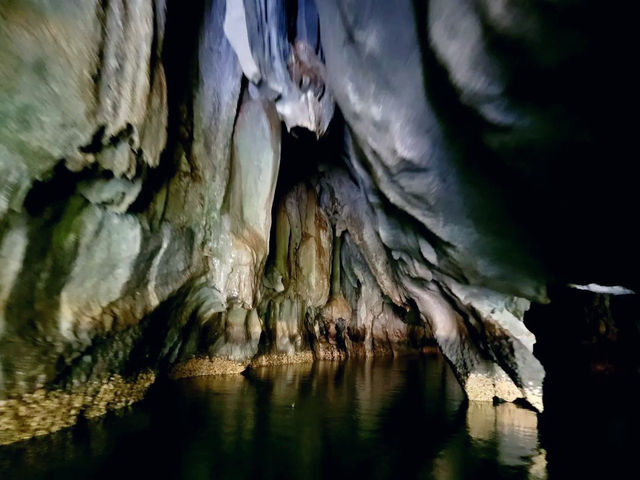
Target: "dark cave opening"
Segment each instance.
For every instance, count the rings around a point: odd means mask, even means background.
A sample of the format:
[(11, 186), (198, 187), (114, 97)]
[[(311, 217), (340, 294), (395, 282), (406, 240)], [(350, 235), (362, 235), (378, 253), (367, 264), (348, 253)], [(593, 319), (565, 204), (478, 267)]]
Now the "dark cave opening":
[(281, 146), (280, 163), (276, 185), (273, 205), (271, 210), (272, 224), (272, 230), (269, 237), (269, 255), (268, 262), (272, 261), (275, 250), (275, 239), (274, 230), (278, 205), (284, 197), (297, 184), (303, 182), (312, 182), (317, 176), (321, 165), (343, 166), (345, 134), (345, 123), (340, 113), (337, 109), (326, 133), (320, 138), (305, 128), (295, 127), (289, 131), (282, 123), (281, 136)]
[(322, 165), (344, 166), (345, 146), (345, 122), (337, 108), (326, 133), (319, 138), (312, 132), (305, 128), (295, 127), (288, 131), (283, 124), (281, 139), (281, 157), (276, 188), (276, 201), (280, 198), (297, 183), (313, 178), (318, 171), (318, 167)]
[[(550, 293), (551, 304), (533, 304), (525, 316), (525, 324), (536, 337), (534, 353), (544, 366), (546, 374), (543, 387), (545, 410), (540, 417), (541, 444), (549, 453), (549, 475), (584, 474), (586, 479), (596, 475), (610, 475), (615, 472), (622, 474), (635, 464), (636, 446), (630, 439), (636, 438), (640, 423), (640, 411), (627, 407), (640, 393), (640, 352), (637, 347), (640, 341), (640, 323), (637, 319), (640, 308), (640, 301), (636, 295), (621, 295), (597, 294), (565, 287), (552, 289)], [(620, 409), (627, 411), (621, 416)]]

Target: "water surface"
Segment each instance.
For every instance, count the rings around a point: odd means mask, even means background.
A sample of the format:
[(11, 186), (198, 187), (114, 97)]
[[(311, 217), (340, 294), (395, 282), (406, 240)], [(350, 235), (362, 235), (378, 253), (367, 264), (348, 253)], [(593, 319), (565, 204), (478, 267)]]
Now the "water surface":
[(476, 478), (546, 478), (545, 452), (538, 445), (537, 414), (512, 404), (468, 403), (445, 361), (436, 356), (420, 359), (332, 362), (265, 368), (254, 371), (251, 375), (186, 379), (154, 389), (143, 403), (103, 419), (85, 422), (72, 429), (0, 449), (0, 470), (3, 478), (111, 478), (160, 478), (210, 479), (217, 478), (426, 478), (441, 479)]

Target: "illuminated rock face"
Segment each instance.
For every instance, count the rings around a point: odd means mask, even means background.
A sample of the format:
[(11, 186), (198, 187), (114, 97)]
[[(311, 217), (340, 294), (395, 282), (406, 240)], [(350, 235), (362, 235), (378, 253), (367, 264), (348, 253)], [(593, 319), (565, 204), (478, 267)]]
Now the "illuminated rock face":
[[(546, 14), (514, 2), (431, 1), (423, 8), (408, 0), (323, 1), (199, 0), (185, 6), (173, 0), (100, 1), (2, 1), (0, 12), (0, 398), (18, 399), (39, 389), (70, 391), (118, 375), (133, 376), (150, 369), (198, 373), (195, 358), (203, 358), (205, 369), (229, 363), (234, 371), (249, 364), (300, 359), (403, 354), (438, 345), (471, 399), (524, 398), (541, 411), (544, 370), (532, 353), (535, 339), (522, 322), (530, 301), (545, 302), (548, 282), (613, 283), (635, 288), (633, 262), (620, 266), (637, 234), (620, 235), (620, 226), (585, 236), (582, 211), (568, 218), (564, 200), (589, 193), (596, 176), (586, 155), (584, 182), (570, 182), (565, 196), (546, 180), (563, 182), (570, 167), (549, 166), (576, 144), (582, 154), (600, 152), (579, 140), (606, 131), (598, 122), (579, 124), (582, 89), (569, 95), (569, 85), (556, 84), (544, 108), (535, 103), (540, 94), (530, 83), (512, 84), (524, 75), (547, 81), (591, 38), (546, 22)], [(629, 204), (625, 188), (600, 196), (594, 216), (616, 204), (612, 218), (624, 217)], [(515, 67), (499, 40), (505, 38), (529, 55)], [(610, 262), (588, 256), (595, 244), (614, 252)], [(626, 178), (624, 167), (614, 160), (604, 179)], [(562, 47), (550, 53), (540, 46), (542, 32)], [(546, 237), (549, 227), (561, 238), (556, 245)], [(563, 130), (553, 127), (556, 117), (567, 121)], [(572, 5), (556, 5), (561, 13), (570, 14)], [(297, 149), (283, 150), (284, 141), (296, 143)]]

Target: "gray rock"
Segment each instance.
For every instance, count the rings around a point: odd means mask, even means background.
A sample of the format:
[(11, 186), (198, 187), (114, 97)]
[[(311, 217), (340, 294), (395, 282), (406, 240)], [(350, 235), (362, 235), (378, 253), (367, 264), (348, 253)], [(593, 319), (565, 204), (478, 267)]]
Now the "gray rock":
[[(99, 384), (112, 375), (165, 369), (204, 356), (235, 371), (255, 359), (330, 358), (415, 353), (435, 343), (446, 357), (470, 399), (523, 398), (541, 411), (544, 368), (532, 353), (535, 339), (522, 322), (530, 302), (545, 302), (547, 284), (616, 285), (624, 292), (637, 291), (637, 237), (618, 220), (631, 218), (635, 191), (623, 155), (608, 154), (627, 138), (607, 125), (610, 104), (620, 104), (618, 89), (599, 89), (597, 71), (586, 73), (585, 48), (602, 61), (588, 30), (577, 28), (591, 7), (569, 2), (472, 1), (299, 0), (293, 9), (280, 0), (205, 0), (181, 5), (161, 0), (59, 2), (28, 0), (0, 3), (0, 398), (20, 398), (41, 388), (53, 391)], [(596, 99), (598, 91), (609, 91), (613, 100)], [(555, 19), (577, 19), (572, 28)], [(297, 126), (316, 134), (308, 139)]]

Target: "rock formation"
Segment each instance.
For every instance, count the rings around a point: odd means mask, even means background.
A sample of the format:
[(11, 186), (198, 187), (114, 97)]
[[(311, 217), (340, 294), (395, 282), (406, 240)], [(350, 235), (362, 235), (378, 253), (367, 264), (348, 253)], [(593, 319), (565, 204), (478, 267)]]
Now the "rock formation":
[[(603, 172), (596, 160), (615, 133), (600, 120), (611, 104), (597, 99), (591, 113), (581, 103), (602, 78), (581, 76), (590, 60), (605, 61), (600, 47), (590, 59), (581, 54), (594, 44), (589, 4), (475, 0), (387, 1), (143, 0), (10, 0), (0, 3), (0, 437), (1, 444), (71, 425), (81, 412), (89, 415), (136, 400), (158, 371), (179, 376), (244, 370), (248, 365), (378, 355), (401, 355), (437, 345), (471, 400), (523, 399), (541, 412), (544, 369), (533, 353), (534, 338), (522, 321), (531, 301), (546, 302), (547, 284), (598, 282), (636, 288), (637, 236), (617, 222), (633, 204), (626, 164), (614, 158)], [(594, 187), (614, 179), (623, 183), (594, 195)], [(571, 183), (577, 159), (581, 155), (582, 169)], [(608, 232), (599, 231), (598, 219), (607, 218)], [(592, 203), (586, 208), (567, 206), (568, 201)], [(46, 412), (59, 411), (55, 421)]]

